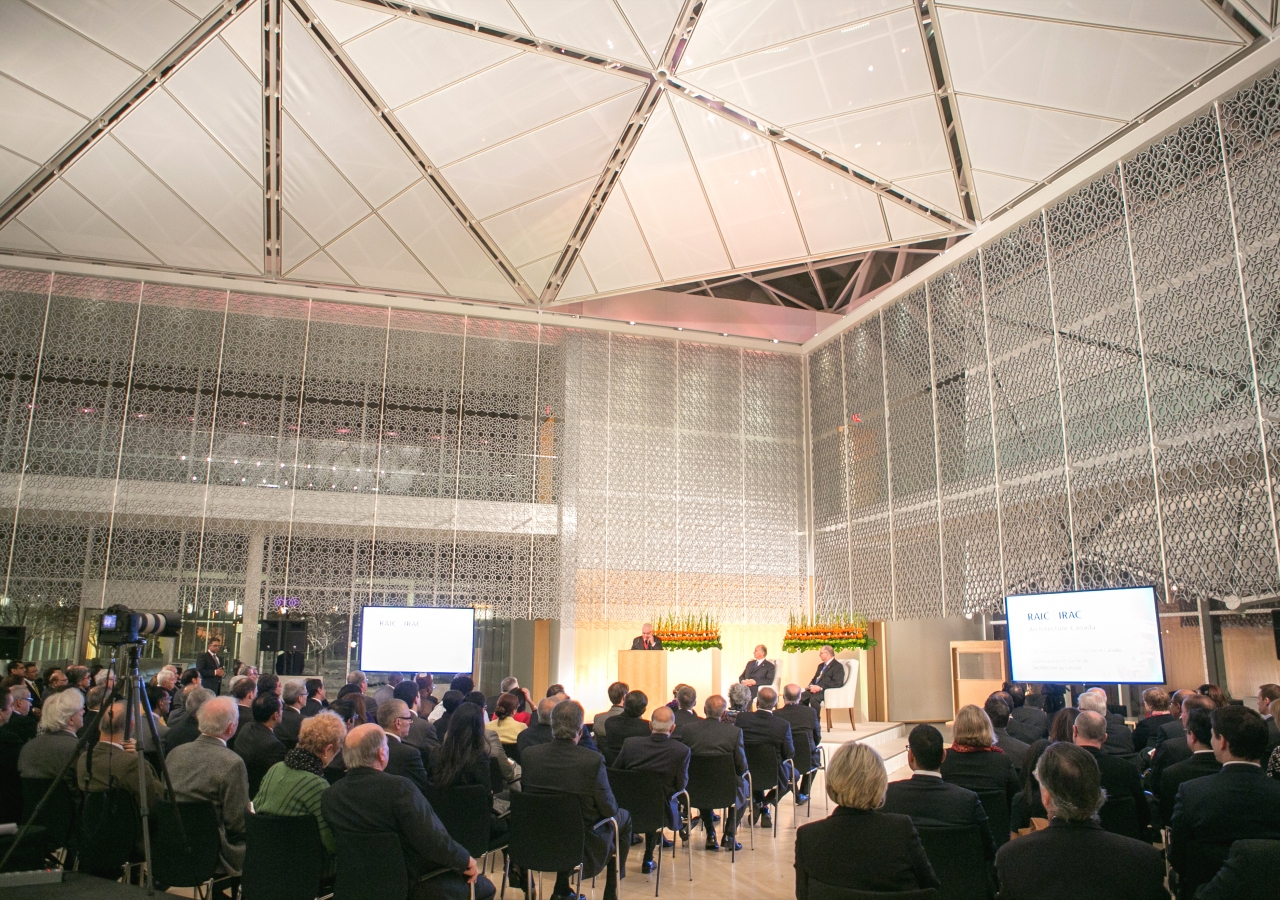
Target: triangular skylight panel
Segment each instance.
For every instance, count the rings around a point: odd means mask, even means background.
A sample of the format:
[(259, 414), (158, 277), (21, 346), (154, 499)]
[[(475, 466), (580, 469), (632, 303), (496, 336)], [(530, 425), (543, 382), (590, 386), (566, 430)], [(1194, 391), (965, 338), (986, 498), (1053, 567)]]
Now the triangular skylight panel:
[(384, 13), (338, 0), (309, 0), (310, 8), (323, 22), (333, 36), (340, 42), (346, 42), (387, 22), (394, 18), (391, 14)]
[(22, 213), (17, 220), (58, 253), (69, 256), (151, 264), (159, 264), (160, 260), (148, 253), (141, 245), (67, 184), (63, 178), (51, 183)]
[(882, 204), (889, 227), (892, 240), (897, 241), (914, 240), (937, 234), (946, 234), (949, 230), (946, 224), (936, 219), (908, 208), (902, 204), (886, 199)]
[(1077, 0), (947, 0), (947, 6), (964, 7), (1010, 15), (1020, 15), (1145, 31), (1157, 32), (1238, 43), (1241, 39), (1222, 18), (1200, 0), (1162, 0), (1158, 4), (1145, 0), (1106, 0), (1082, 3)]
[(504, 30), (519, 33), (532, 33), (506, 0), (413, 0), (413, 5), (424, 8), (433, 9), (452, 14), (464, 19), (494, 26)]
[(515, 265), (522, 266), (552, 254), (558, 255), (581, 216), (596, 184), (598, 178), (592, 177), (551, 194), (484, 220), (485, 230)]
[(916, 177), (896, 179), (894, 184), (930, 207), (957, 217), (963, 218), (954, 175), (949, 170)]
[(855, 166), (863, 172), (888, 180), (942, 171), (951, 167), (951, 158), (947, 150), (936, 100), (930, 94), (917, 98), (792, 127), (791, 132)]
[(979, 204), (984, 216), (988, 216), (1027, 190), (1035, 186), (1034, 182), (1027, 181), (974, 169), (973, 175)]
[(822, 254), (854, 249), (887, 243), (888, 239), (879, 198), (871, 191), (832, 169), (796, 152), (782, 149), (779, 153), (793, 202), (797, 212), (811, 253)]
[(422, 293), (443, 293), (439, 284), (376, 215), (368, 218), (326, 248), (330, 256), (361, 285), (382, 287)]
[(600, 291), (593, 283), (582, 260), (579, 259), (568, 275), (557, 296), (558, 300), (569, 300), (589, 296)]
[[(658, 283), (662, 280), (632, 211), (624, 188), (619, 184), (610, 194), (581, 252), (580, 261), (585, 263), (590, 272), (591, 280), (599, 292), (608, 292)], [(558, 298), (566, 298), (563, 287)]]
[(644, 66), (648, 60), (629, 24), (613, 3), (585, 2), (578, 0), (509, 0), (535, 35), (543, 39), (596, 53), (607, 58)]
[(1126, 124), (1120, 120), (1103, 119), (1056, 110), (1035, 108), (973, 96), (962, 96), (958, 99), (961, 118), (964, 123), (971, 165), (975, 168), (1033, 181), (1045, 178)]
[(683, 6), (682, 0), (617, 0), (619, 6), (647, 53), (652, 65), (659, 65), (666, 47), (677, 25)]

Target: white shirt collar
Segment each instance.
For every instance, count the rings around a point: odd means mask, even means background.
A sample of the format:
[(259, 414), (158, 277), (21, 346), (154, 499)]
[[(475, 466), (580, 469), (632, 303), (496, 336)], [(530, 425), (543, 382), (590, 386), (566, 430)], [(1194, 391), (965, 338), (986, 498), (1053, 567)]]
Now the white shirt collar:
[(939, 771), (927, 770), (913, 770), (913, 775), (919, 775), (933, 777), (940, 779), (942, 779), (942, 775)]
[(1247, 760), (1231, 760), (1222, 764), (1224, 768), (1230, 765), (1249, 765), (1257, 768), (1261, 768), (1260, 763)]

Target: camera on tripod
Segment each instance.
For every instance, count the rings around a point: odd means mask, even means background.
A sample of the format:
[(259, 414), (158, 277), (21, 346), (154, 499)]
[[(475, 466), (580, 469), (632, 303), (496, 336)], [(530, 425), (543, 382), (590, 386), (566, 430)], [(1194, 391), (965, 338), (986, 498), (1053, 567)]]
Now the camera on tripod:
[(116, 646), (137, 643), (147, 637), (176, 637), (181, 631), (181, 619), (179, 614), (152, 612), (135, 612), (122, 605), (116, 605), (104, 610), (99, 625), (98, 642), (103, 645)]

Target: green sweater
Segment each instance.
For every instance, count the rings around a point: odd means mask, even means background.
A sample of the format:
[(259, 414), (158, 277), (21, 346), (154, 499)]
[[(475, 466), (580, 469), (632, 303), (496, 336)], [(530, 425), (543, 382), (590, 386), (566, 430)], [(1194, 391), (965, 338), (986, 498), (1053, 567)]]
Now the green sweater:
[(283, 761), (273, 765), (265, 775), (253, 803), (254, 811), (259, 814), (282, 816), (312, 815), (316, 818), (322, 843), (330, 855), (335, 854), (336, 846), (333, 834), (321, 813), (321, 797), (329, 785), (326, 780), (309, 772), (287, 767)]

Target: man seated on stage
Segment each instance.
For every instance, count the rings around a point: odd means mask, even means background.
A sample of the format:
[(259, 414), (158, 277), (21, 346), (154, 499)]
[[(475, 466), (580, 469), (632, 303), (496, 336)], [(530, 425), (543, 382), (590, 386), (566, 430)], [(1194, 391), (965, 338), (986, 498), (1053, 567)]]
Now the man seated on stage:
[(661, 639), (653, 634), (653, 626), (649, 622), (642, 625), (642, 631), (641, 635), (633, 639), (631, 650), (662, 650), (662, 645)]
[(783, 719), (775, 716), (773, 711), (777, 701), (777, 693), (771, 688), (761, 688), (757, 696), (757, 710), (740, 712), (734, 722), (743, 732), (745, 745), (760, 745), (773, 746), (777, 751), (779, 766), (777, 776), (778, 786), (767, 791), (755, 790), (756, 813), (760, 826), (767, 829), (772, 828), (772, 821), (768, 807), (771, 803), (776, 806), (790, 790), (793, 769), (791, 761), (795, 751), (790, 725)]
[(820, 708), (825, 698), (825, 690), (843, 687), (846, 676), (844, 666), (834, 659), (834, 650), (829, 644), (819, 650), (820, 663), (803, 697), (801, 702), (812, 707), (816, 710)]
[[(667, 707), (661, 707), (652, 714), (650, 722), (651, 735), (627, 738), (613, 765), (618, 769), (630, 769), (656, 772), (663, 777), (663, 791), (667, 798), (667, 827), (677, 831), (680, 821), (679, 801), (674, 795), (687, 788), (689, 764), (691, 753), (687, 746), (670, 738), (675, 722), (673, 713)], [(647, 874), (653, 870), (653, 855), (660, 842), (661, 832), (645, 833), (645, 852), (642, 872)], [(682, 836), (688, 841), (688, 830), (682, 830)]]
[[(797, 764), (807, 770), (817, 766), (820, 761), (818, 746), (821, 742), (821, 730), (817, 709), (801, 704), (800, 699), (802, 692), (798, 684), (788, 684), (783, 691), (784, 705), (774, 712), (777, 717), (788, 722), (792, 731), (793, 741), (800, 732), (808, 735), (812, 756), (810, 760), (798, 760)], [(807, 801), (813, 777), (812, 773), (806, 771), (798, 787), (796, 803), (801, 804)]]
[(765, 658), (768, 652), (766, 646), (762, 644), (756, 646), (753, 652), (753, 659), (747, 663), (739, 679), (739, 683), (749, 687), (753, 700), (759, 687), (773, 685), (775, 678), (775, 664)]
[(713, 695), (705, 700), (704, 711), (706, 718), (681, 725), (675, 739), (688, 746), (693, 756), (702, 757), (726, 755), (733, 758), (735, 771), (739, 780), (736, 808), (725, 823), (723, 842), (717, 845), (714, 822), (715, 809), (698, 809), (706, 837), (706, 850), (717, 851), (722, 846), (726, 849), (742, 849), (735, 841), (737, 824), (750, 799), (745, 778), (748, 769), (742, 729), (722, 720), (727, 704), (721, 695)]

